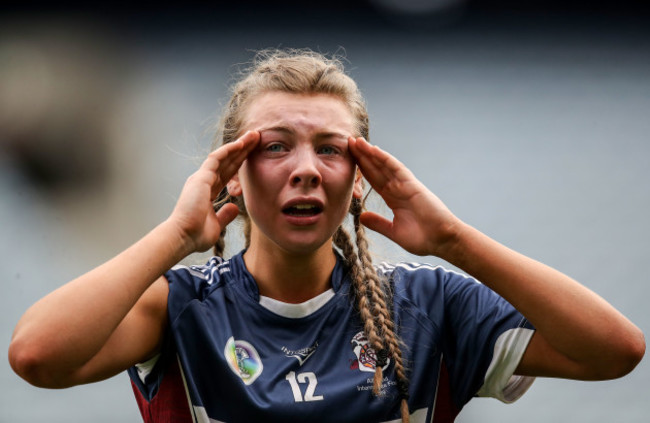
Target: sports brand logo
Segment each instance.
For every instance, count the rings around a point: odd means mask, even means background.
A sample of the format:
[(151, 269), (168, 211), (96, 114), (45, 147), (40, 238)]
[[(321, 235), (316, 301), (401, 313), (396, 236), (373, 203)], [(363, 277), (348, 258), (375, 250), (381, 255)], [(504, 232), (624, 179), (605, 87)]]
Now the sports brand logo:
[[(362, 330), (354, 336), (350, 342), (357, 359), (351, 363), (351, 369), (358, 369), (365, 372), (375, 372), (377, 361), (377, 355), (374, 349), (370, 345), (366, 336)], [(388, 358), (385, 366), (381, 367), (384, 371), (390, 364), (391, 360)]]
[(258, 353), (252, 345), (246, 341), (242, 340), (236, 340), (231, 336), (227, 342), (224, 351), (224, 355), (232, 371), (241, 378), (246, 385), (252, 384), (263, 371), (263, 365)]
[(292, 357), (297, 359), (301, 367), (313, 354), (318, 346), (317, 340), (312, 346), (303, 348), (296, 350), (291, 350), (286, 347), (285, 346), (281, 347), (282, 352), (288, 357)]

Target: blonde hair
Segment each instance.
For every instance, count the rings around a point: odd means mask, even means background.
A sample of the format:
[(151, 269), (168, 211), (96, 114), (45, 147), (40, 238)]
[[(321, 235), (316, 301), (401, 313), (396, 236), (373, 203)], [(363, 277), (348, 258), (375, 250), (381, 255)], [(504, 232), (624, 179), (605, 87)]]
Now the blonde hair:
[[(341, 59), (336, 57), (327, 57), (312, 50), (266, 50), (258, 53), (242, 79), (233, 86), (230, 99), (225, 108), (217, 129), (214, 147), (234, 141), (240, 136), (247, 107), (260, 95), (269, 92), (282, 92), (300, 94), (325, 94), (337, 97), (346, 104), (355, 120), (358, 135), (369, 138), (369, 120), (364, 100), (354, 80), (346, 74)], [(364, 208), (362, 200), (353, 199), (350, 208), (353, 220), (356, 243), (356, 249), (349, 235), (342, 226), (338, 227), (333, 237), (335, 245), (342, 251), (346, 265), (349, 269), (355, 296), (365, 334), (376, 354), (376, 366), (373, 388), (374, 395), (380, 395), (383, 376), (383, 368), (390, 357), (394, 362), (401, 402), (402, 421), (409, 422), (408, 402), (408, 382), (399, 341), (392, 316), (391, 288), (386, 280), (378, 275), (372, 263), (364, 228), (358, 219)], [(238, 205), (245, 223), (244, 232), (247, 248), (250, 242), (250, 221), (241, 198), (230, 196), (225, 188), (215, 201), (215, 211), (229, 200)], [(215, 255), (223, 256), (224, 244), (225, 228), (214, 248)]]

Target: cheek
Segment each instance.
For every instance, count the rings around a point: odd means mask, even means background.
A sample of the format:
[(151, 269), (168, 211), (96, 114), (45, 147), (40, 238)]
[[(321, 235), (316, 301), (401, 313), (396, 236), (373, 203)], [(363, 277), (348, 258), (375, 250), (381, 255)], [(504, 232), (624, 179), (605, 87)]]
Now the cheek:
[(268, 211), (267, 208), (277, 199), (286, 179), (284, 167), (268, 160), (260, 159), (247, 159), (238, 172), (243, 197), (248, 211), (254, 214), (260, 212)]
[(336, 183), (341, 185), (341, 189), (348, 189), (352, 190), (356, 174), (356, 169), (355, 164), (351, 161), (347, 161), (338, 162), (328, 167), (327, 171), (327, 175), (332, 181), (336, 181)]
[(265, 162), (265, 161), (255, 157), (251, 157), (243, 163), (239, 171), (240, 179), (242, 183), (244, 191), (250, 191), (263, 189), (264, 185), (264, 181), (268, 181), (271, 176), (269, 173), (269, 167)]
[(342, 176), (346, 176), (346, 177), (354, 172), (356, 164), (349, 154), (344, 155), (327, 159), (321, 159), (320, 164), (321, 168), (329, 172), (334, 172)]
[(337, 166), (330, 167), (322, 172), (323, 179), (323, 183), (327, 188), (331, 196), (331, 200), (335, 200), (340, 203), (339, 207), (344, 215), (349, 210), (349, 204), (354, 190), (355, 174), (356, 176), (354, 164), (341, 164)]

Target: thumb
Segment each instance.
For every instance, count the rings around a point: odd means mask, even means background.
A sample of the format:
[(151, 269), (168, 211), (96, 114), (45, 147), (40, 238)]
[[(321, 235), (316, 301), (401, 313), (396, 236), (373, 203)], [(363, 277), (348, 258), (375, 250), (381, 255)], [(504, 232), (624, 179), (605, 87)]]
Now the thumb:
[(237, 217), (239, 213), (239, 209), (234, 203), (229, 203), (224, 205), (217, 211), (216, 216), (222, 231), (228, 224), (229, 224)]
[(392, 221), (376, 213), (367, 211), (360, 214), (360, 222), (365, 226), (370, 229), (383, 235), (392, 240), (392, 233), (393, 225)]

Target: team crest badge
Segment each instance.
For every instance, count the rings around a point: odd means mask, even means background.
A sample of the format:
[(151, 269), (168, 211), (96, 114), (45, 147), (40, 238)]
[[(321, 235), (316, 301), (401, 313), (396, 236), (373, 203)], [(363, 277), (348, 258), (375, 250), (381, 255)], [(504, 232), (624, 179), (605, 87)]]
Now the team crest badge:
[(236, 340), (231, 336), (227, 342), (224, 351), (224, 355), (232, 371), (241, 378), (246, 385), (252, 384), (263, 371), (263, 367), (262, 362), (257, 351), (249, 342), (241, 340)]
[[(362, 330), (354, 336), (351, 341), (350, 341), (354, 352), (358, 360), (353, 361), (350, 367), (353, 369), (358, 369), (365, 372), (375, 372), (377, 361), (377, 355), (374, 349), (370, 345), (366, 336)], [(384, 370), (390, 365), (390, 358), (387, 358), (386, 365), (381, 368)]]

